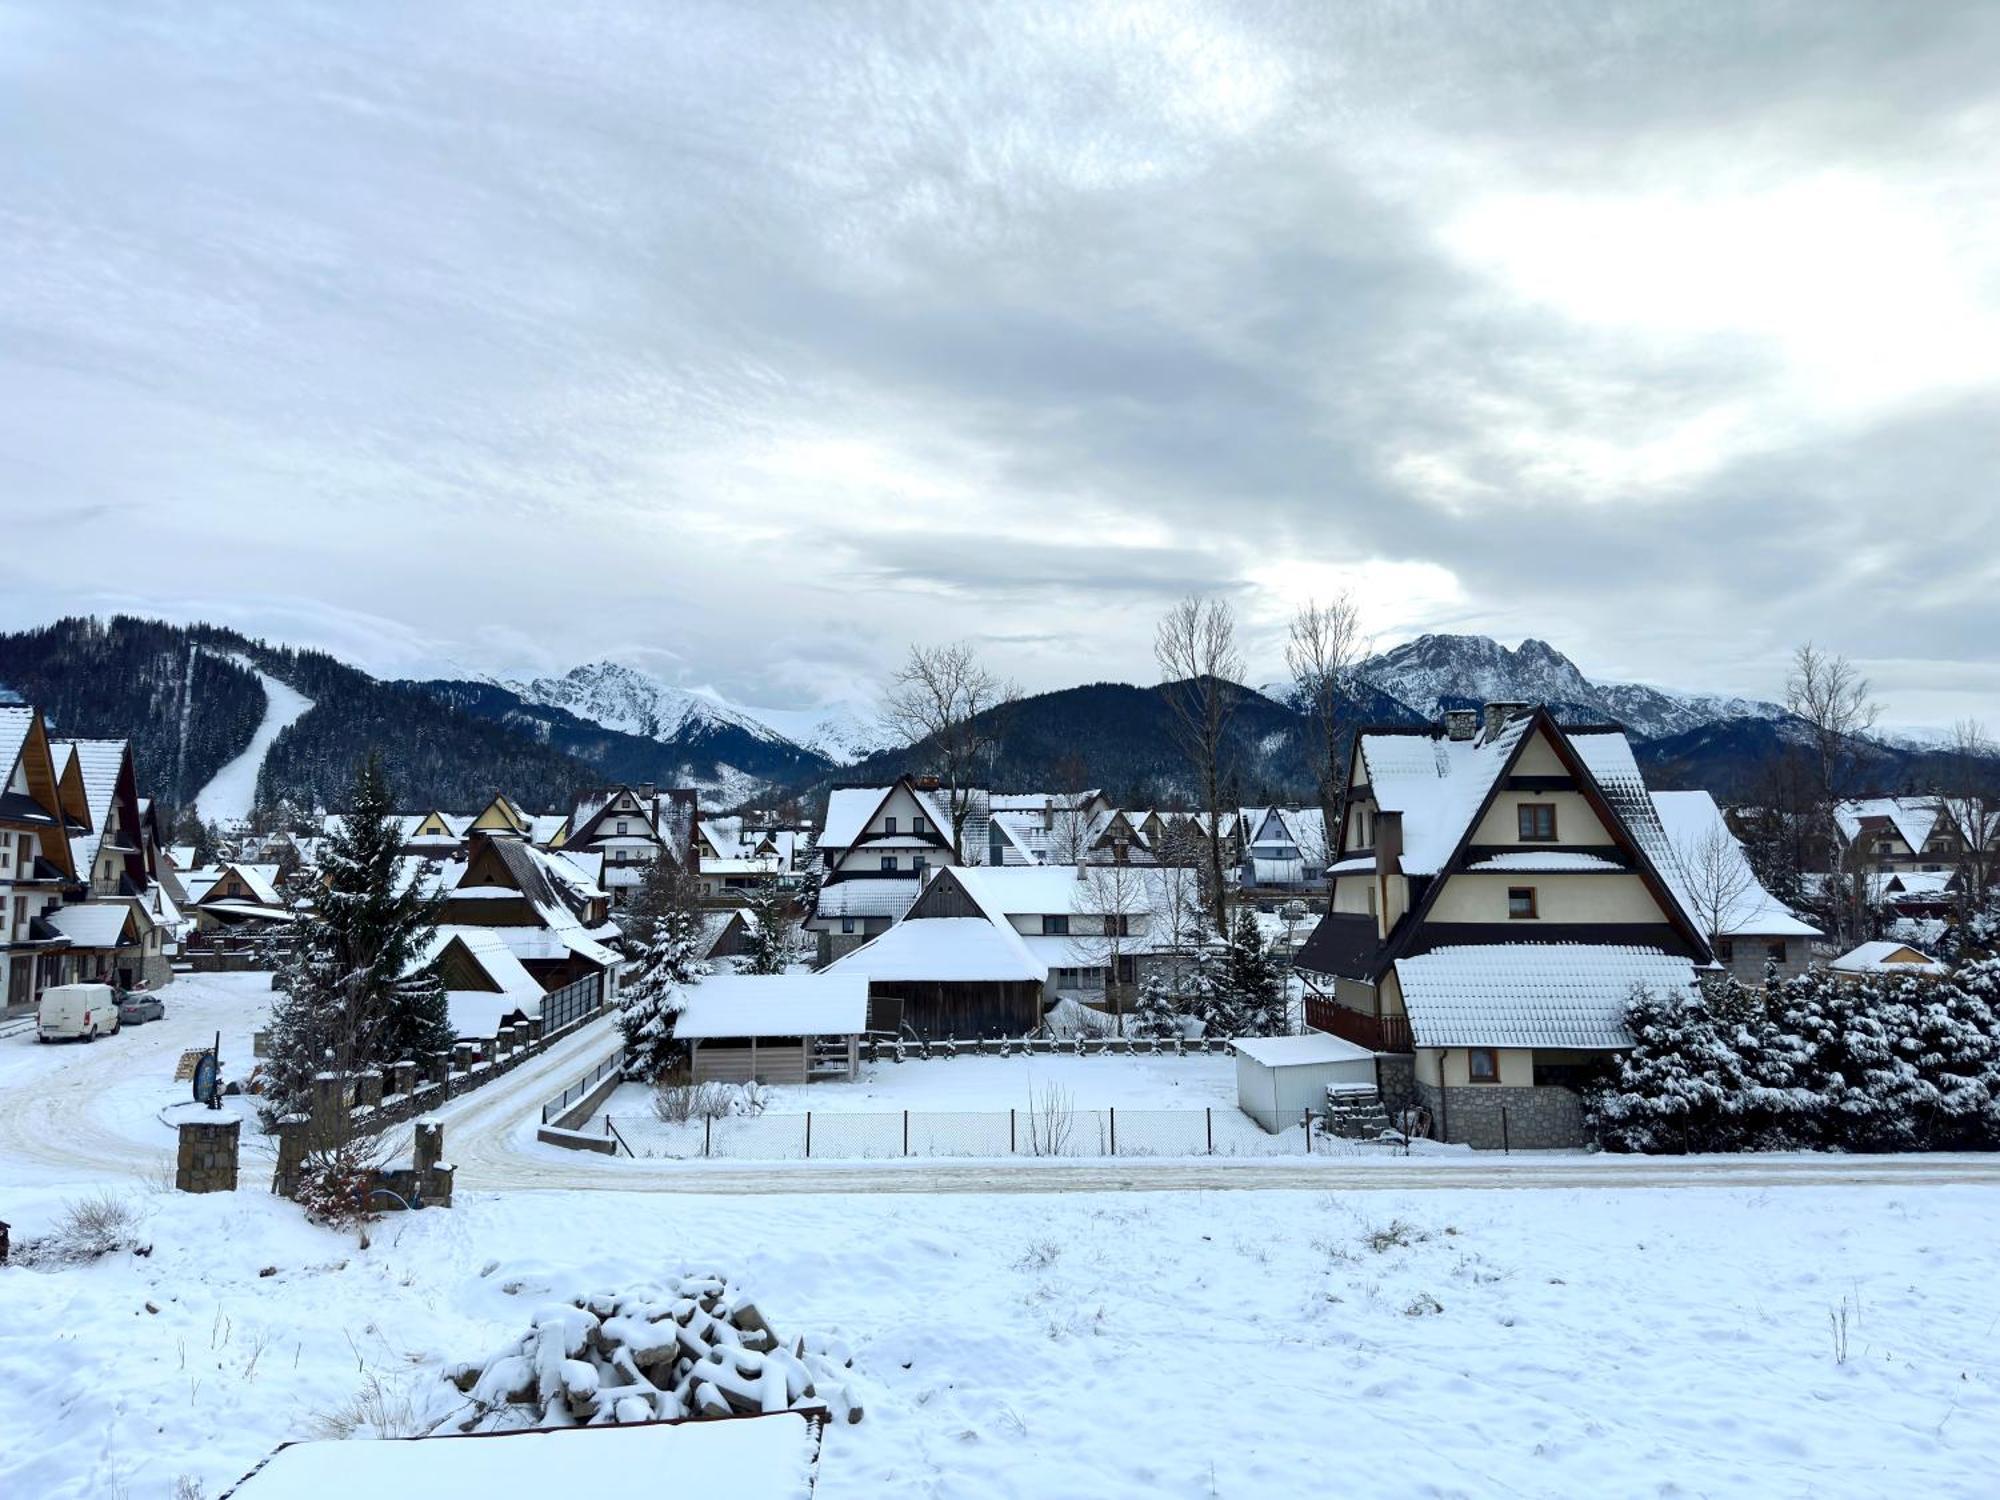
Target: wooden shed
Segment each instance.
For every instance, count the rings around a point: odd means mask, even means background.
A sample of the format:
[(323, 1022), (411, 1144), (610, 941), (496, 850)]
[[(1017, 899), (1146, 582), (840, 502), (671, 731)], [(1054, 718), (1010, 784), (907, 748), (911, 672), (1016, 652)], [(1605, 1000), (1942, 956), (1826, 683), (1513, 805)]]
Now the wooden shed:
[(852, 1080), (858, 1068), (858, 1038), (867, 1025), (869, 1001), (867, 978), (861, 974), (821, 972), (772, 975), (715, 975), (690, 988), (686, 1006), (675, 1021), (675, 1036), (689, 1044), (691, 1073), (695, 1082), (803, 1084), (816, 1077), (843, 1076)]

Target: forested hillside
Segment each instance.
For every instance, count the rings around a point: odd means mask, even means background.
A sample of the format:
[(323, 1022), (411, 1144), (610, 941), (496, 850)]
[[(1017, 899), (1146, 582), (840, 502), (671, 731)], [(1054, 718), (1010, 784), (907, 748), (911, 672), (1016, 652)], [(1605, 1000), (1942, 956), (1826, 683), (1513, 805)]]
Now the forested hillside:
[(265, 758), (259, 801), (288, 799), (306, 808), (343, 806), (359, 759), (372, 748), (382, 752), (399, 804), (474, 809), (501, 790), (533, 810), (560, 808), (599, 773), (554, 748), (455, 710), (413, 687), (383, 683), (325, 653), (280, 647), (209, 625), (178, 626), (118, 615), (107, 621), (72, 617), (45, 628), (0, 636), (0, 683), (47, 713), (60, 734), (132, 738), (142, 791), (173, 807), (186, 805), (216, 771), (247, 746), (265, 711), (265, 694), (254, 673), (226, 659), (239, 656), (312, 699), (316, 706), (282, 734)]

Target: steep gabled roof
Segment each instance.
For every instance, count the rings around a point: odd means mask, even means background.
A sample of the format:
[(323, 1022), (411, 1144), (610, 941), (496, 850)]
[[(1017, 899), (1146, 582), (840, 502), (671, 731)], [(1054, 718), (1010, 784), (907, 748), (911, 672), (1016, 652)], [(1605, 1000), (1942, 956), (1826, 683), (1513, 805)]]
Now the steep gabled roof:
[[(87, 878), (94, 866), (111, 818), (112, 805), (123, 785), (136, 802), (136, 791), (131, 782), (131, 763), (129, 742), (120, 738), (65, 741), (81, 779), (88, 808), (91, 832), (72, 837), (79, 878)], [(127, 838), (137, 840), (137, 828), (127, 829)], [(136, 806), (130, 809), (136, 819)]]
[[(1783, 936), (1818, 937), (1821, 931), (1793, 915), (1758, 880), (1743, 849), (1710, 793), (1698, 791), (1651, 792), (1651, 797), (1677, 867), (1682, 867), (1681, 881), (1674, 888), (1696, 903), (1688, 908), (1687, 916), (1698, 925), (1706, 925), (1706, 907), (1720, 905), (1713, 895), (1734, 894), (1717, 927), (1723, 937)], [(1704, 898), (1699, 871), (1685, 868), (1690, 858), (1702, 854), (1709, 839), (1725, 840), (1731, 873), (1722, 888)]]
[(1920, 852), (1931, 836), (1940, 813), (1937, 799), (1933, 797), (1884, 797), (1846, 801), (1835, 805), (1834, 816), (1843, 837), (1851, 844), (1869, 822), (1886, 822), (1913, 852)]
[(1437, 875), (1466, 841), (1539, 718), (1532, 714), (1509, 720), (1497, 735), (1456, 741), (1439, 732), (1364, 731), (1359, 738), (1360, 763), (1365, 767), (1367, 784), (1380, 811), (1401, 814), (1403, 843), (1400, 870), (1404, 875)]

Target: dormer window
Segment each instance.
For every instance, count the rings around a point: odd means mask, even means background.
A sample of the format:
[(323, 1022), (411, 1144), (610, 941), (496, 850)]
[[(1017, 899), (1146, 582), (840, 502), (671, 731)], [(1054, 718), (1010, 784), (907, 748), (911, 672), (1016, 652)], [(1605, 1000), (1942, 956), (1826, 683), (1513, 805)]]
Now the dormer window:
[(1554, 842), (1557, 836), (1556, 823), (1556, 809), (1553, 804), (1523, 803), (1518, 806), (1518, 821), (1519, 839), (1523, 842)]

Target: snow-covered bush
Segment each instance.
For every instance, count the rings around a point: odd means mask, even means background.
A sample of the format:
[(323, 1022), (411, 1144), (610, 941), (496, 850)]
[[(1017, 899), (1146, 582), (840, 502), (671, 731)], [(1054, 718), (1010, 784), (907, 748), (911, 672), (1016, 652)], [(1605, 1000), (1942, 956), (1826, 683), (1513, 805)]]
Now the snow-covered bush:
[(131, 1201), (105, 1190), (88, 1197), (67, 1203), (50, 1234), (23, 1242), (13, 1250), (12, 1261), (25, 1266), (79, 1264), (119, 1252), (140, 1249), (141, 1214)]
[(1822, 971), (1771, 982), (1758, 991), (1721, 979), (1688, 998), (1635, 994), (1626, 1020), (1636, 1044), (1586, 1099), (1586, 1112), (1600, 1143), (1613, 1150), (1698, 1151), (1801, 1148), (1867, 1151), (2000, 1148), (2000, 960), (1969, 964), (1943, 980), (1894, 975), (1840, 980)]
[(388, 1151), (385, 1143), (378, 1137), (357, 1135), (310, 1151), (302, 1165), (294, 1200), (302, 1207), (309, 1222), (336, 1229), (349, 1228), (378, 1216), (368, 1197)]
[(757, 1116), (765, 1112), (769, 1101), (768, 1089), (752, 1080), (739, 1086), (711, 1081), (703, 1084), (663, 1083), (655, 1087), (652, 1098), (653, 1111), (657, 1119), (666, 1124), (683, 1124), (693, 1120), (709, 1120), (735, 1116)]

